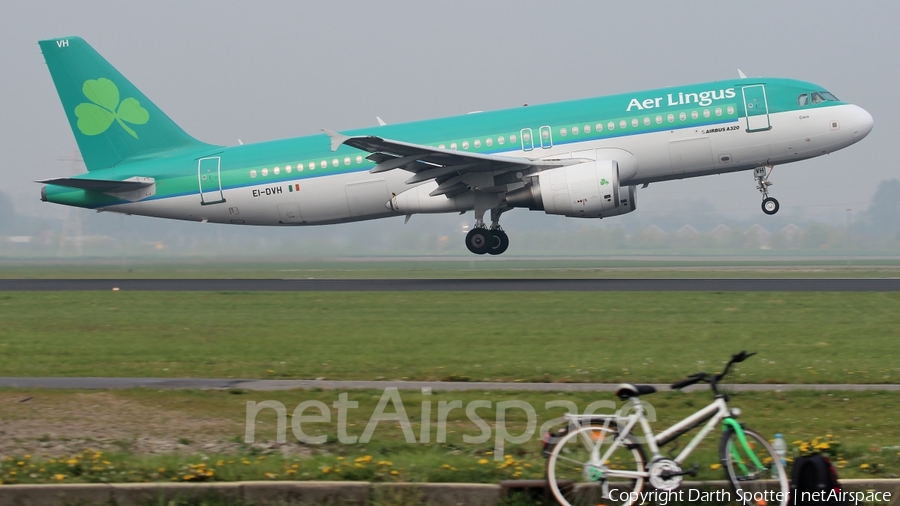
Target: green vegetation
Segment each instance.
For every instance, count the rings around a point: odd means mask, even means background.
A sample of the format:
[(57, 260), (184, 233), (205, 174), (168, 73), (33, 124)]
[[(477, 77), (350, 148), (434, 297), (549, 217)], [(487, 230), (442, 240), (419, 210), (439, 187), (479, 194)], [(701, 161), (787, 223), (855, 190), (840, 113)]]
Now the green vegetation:
[(112, 376), (329, 379), (566, 382), (670, 382), (702, 370), (712, 372), (737, 351), (745, 349), (760, 353), (735, 369), (729, 381), (747, 383), (898, 383), (900, 344), (900, 293), (715, 293), (699, 292), (585, 293), (345, 292), (316, 293), (98, 292), (4, 292), (0, 294), (0, 376)]
[[(385, 482), (496, 482), (507, 479), (542, 479), (544, 471), (539, 432), (555, 425), (568, 407), (545, 407), (549, 401), (566, 401), (583, 413), (595, 401), (607, 401), (597, 412), (608, 413), (623, 404), (610, 395), (593, 393), (469, 392), (400, 393), (414, 442), (410, 442), (397, 421), (379, 421), (369, 442), (338, 443), (338, 410), (330, 408), (341, 393), (334, 391), (298, 391), (260, 392), (235, 395), (226, 391), (158, 391), (140, 389), (103, 393), (112, 406), (143, 406), (166, 414), (170, 432), (186, 431), (183, 421), (199, 418), (225, 428), (215, 435), (198, 428), (187, 434), (191, 439), (226, 438), (241, 442), (231, 453), (148, 454), (102, 439), (84, 442), (92, 446), (62, 454), (49, 453), (34, 441), (20, 439), (18, 452), (0, 461), (0, 478), (4, 483), (281, 480), (347, 480)], [(894, 445), (900, 436), (900, 426), (895, 419), (900, 392), (752, 392), (735, 394), (729, 404), (743, 409), (742, 422), (770, 437), (781, 431), (798, 456), (804, 444), (828, 442), (843, 478), (896, 478), (900, 469), (900, 453)], [(287, 421), (287, 443), (271, 444), (277, 433), (277, 418), (273, 409), (262, 410), (256, 417), (255, 444), (243, 443), (247, 401), (275, 400), (283, 404), (290, 414), (303, 401), (321, 401), (332, 410), (331, 422), (302, 421), (301, 430), (308, 436), (327, 435), (325, 444), (302, 444), (295, 438), (290, 417)], [(40, 405), (25, 413), (15, 402), (0, 403), (0, 417), (10, 423), (46, 423), (45, 416), (62, 416), (58, 409), (73, 401), (94, 402), (99, 398), (77, 392), (3, 390), (0, 396), (41, 396)], [(522, 444), (505, 443), (498, 454), (496, 425), (500, 402), (517, 400), (530, 404), (536, 410), (535, 434)], [(710, 392), (661, 392), (644, 398), (656, 414), (655, 429), (660, 430), (711, 402)], [(352, 391), (346, 398), (359, 403), (357, 408), (346, 410), (348, 436), (363, 436), (383, 391)], [(699, 464), (699, 480), (722, 479), (722, 471), (717, 464), (718, 431), (713, 432), (687, 462)], [(512, 437), (528, 432), (528, 416), (523, 409), (510, 407), (505, 410), (506, 430)], [(482, 442), (467, 442), (463, 436), (478, 437), (484, 430), (467, 416), (464, 408), (477, 399), (489, 403), (476, 411), (491, 429)], [(440, 401), (461, 401), (462, 408), (452, 409), (447, 417), (445, 441), (439, 441), (437, 406)], [(77, 424), (60, 423), (52, 444), (78, 434)], [(429, 443), (422, 443), (423, 402), (431, 402)], [(134, 420), (126, 428), (142, 439), (149, 429), (144, 420)], [(100, 430), (108, 413), (94, 405)], [(390, 402), (383, 413), (397, 413)], [(315, 409), (302, 414), (319, 415)], [(678, 441), (682, 448), (688, 439)]]

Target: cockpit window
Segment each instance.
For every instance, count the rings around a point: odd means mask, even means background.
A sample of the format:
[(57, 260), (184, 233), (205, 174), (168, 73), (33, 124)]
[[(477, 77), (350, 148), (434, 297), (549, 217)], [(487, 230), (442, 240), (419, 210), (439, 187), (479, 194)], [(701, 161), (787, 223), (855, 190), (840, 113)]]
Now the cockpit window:
[(800, 106), (804, 106), (808, 105), (809, 101), (809, 95), (804, 93), (798, 96), (798, 105)]
[(817, 92), (812, 92), (811, 95), (812, 104), (818, 104), (826, 101), (826, 99), (821, 93)]
[(828, 92), (823, 91), (822, 94), (827, 100), (836, 102), (840, 100), (832, 94)]

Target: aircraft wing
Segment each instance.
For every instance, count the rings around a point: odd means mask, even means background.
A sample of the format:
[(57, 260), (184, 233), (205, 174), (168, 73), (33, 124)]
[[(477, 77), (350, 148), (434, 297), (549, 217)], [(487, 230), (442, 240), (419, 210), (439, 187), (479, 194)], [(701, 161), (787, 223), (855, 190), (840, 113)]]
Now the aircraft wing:
[[(340, 145), (347, 145), (371, 153), (367, 158), (377, 164), (370, 173), (377, 173), (400, 169), (415, 173), (406, 183), (411, 184), (435, 179), (439, 187), (432, 192), (431, 196), (442, 195), (452, 196), (467, 191), (472, 187), (478, 186), (484, 189), (485, 184), (468, 184), (467, 180), (474, 181), (477, 173), (500, 176), (506, 173), (522, 173), (519, 177), (509, 179), (508, 183), (520, 182), (522, 177), (539, 172), (543, 170), (582, 163), (581, 159), (535, 159), (484, 154), (438, 148), (382, 138), (377, 136), (347, 136), (328, 130), (323, 130), (331, 137), (332, 150), (336, 150)], [(493, 177), (488, 187), (495, 186)], [(482, 176), (479, 181), (486, 181)]]

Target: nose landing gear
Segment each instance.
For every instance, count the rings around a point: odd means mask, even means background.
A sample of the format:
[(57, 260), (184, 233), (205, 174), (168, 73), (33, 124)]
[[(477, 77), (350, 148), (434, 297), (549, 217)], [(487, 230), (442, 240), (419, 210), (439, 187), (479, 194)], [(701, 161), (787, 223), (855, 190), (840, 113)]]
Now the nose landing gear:
[(778, 212), (780, 206), (778, 201), (774, 198), (768, 196), (768, 187), (774, 184), (768, 180), (775, 166), (767, 165), (762, 167), (758, 167), (754, 169), (754, 179), (757, 184), (757, 188), (763, 196), (761, 207), (764, 213), (768, 215), (773, 215)]

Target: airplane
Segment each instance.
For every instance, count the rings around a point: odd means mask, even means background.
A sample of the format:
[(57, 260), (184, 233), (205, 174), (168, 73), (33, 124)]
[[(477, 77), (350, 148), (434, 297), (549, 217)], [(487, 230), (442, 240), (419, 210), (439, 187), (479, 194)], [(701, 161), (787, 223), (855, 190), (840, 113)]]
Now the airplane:
[(777, 213), (780, 203), (768, 194), (774, 166), (825, 155), (860, 141), (873, 129), (873, 117), (861, 107), (839, 100), (820, 85), (786, 78), (747, 78), (742, 72), (734, 79), (391, 125), (378, 118), (379, 126), (340, 132), (325, 129), (316, 135), (228, 147), (202, 143), (184, 131), (80, 37), (65, 37), (38, 42), (88, 171), (80, 175), (40, 180), (42, 201), (102, 211), (212, 223), (279, 226), (323, 225), (426, 213), (474, 213), (475, 222), (464, 241), (471, 253), (498, 255), (506, 251), (511, 241), (499, 223), (502, 213), (518, 208), (575, 218), (607, 218), (635, 211), (637, 187), (664, 181), (752, 170), (765, 214)]

